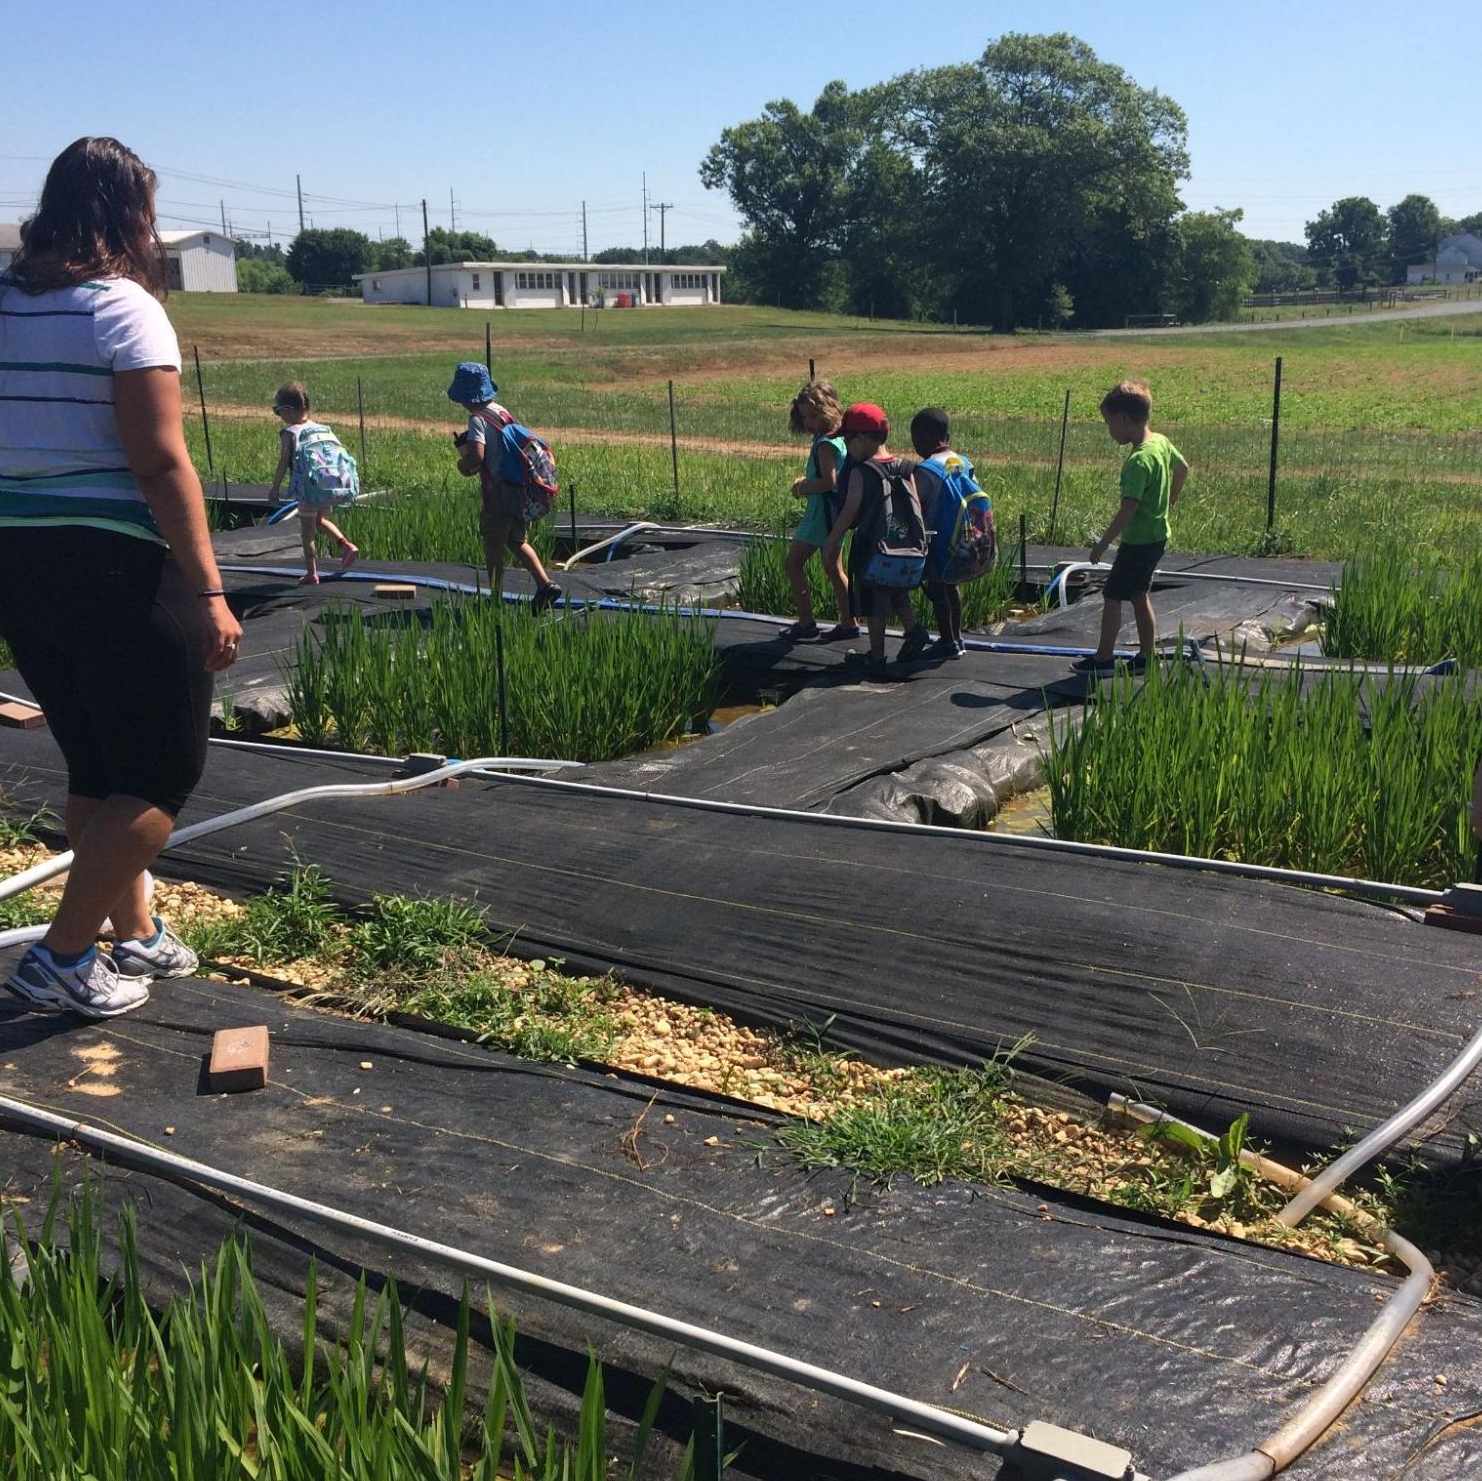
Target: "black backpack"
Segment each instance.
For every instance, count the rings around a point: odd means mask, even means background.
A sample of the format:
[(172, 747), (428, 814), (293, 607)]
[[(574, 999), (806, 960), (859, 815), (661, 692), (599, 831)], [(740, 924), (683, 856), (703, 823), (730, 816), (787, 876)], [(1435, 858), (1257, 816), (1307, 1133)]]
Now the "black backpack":
[(911, 589), (920, 585), (925, 575), (929, 542), (919, 501), (910, 477), (913, 466), (906, 460), (897, 458), (887, 462), (867, 461), (855, 465), (874, 477), (876, 488), (871, 489), (867, 480), (865, 497), (855, 529), (855, 547), (860, 553), (854, 566), (862, 580), (870, 585), (896, 589)]

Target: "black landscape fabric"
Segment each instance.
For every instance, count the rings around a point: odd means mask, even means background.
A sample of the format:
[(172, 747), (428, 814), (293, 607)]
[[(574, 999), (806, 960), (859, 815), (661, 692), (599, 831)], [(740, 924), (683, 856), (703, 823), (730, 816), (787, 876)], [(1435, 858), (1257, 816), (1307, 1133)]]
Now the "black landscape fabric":
[[(759, 1344), (1006, 1429), (1045, 1419), (1129, 1448), (1138, 1467), (1156, 1477), (1247, 1449), (1281, 1423), (1332, 1373), (1397, 1282), (1034, 1190), (961, 1186), (857, 1188), (845, 1174), (805, 1174), (773, 1145), (773, 1125), (719, 1099), (588, 1070), (530, 1065), (472, 1046), (298, 1009), (262, 992), (183, 981), (161, 984), (140, 1014), (100, 1025), (0, 1010), (0, 1093), (114, 1129), (155, 1146), (383, 1223)], [(699, 1388), (725, 1391), (729, 1445), (742, 1444), (734, 1474), (784, 1480), (994, 1477), (999, 1463), (895, 1434), (885, 1419), (519, 1293), (498, 1292), (501, 1311), (515, 1315), (540, 1418), (572, 1413), (590, 1345), (607, 1368), (609, 1400), (632, 1423), (652, 1378), (676, 1356), (662, 1430), (681, 1445), (689, 1422), (682, 1401)], [(421, 1312), (414, 1340), (445, 1343), (460, 1276), (366, 1242), (115, 1167), (104, 1178), (108, 1204), (135, 1198), (146, 1270), (156, 1296), (177, 1288), (240, 1214), (252, 1238), (256, 1273), (284, 1339), (300, 1334), (306, 1258), (317, 1251), (328, 1270), (323, 1336), (342, 1332), (348, 1303), (343, 1278), (359, 1266), (394, 1275)], [(1464, 1418), (1482, 1409), (1482, 1304), (1445, 1293), (1431, 1302), (1338, 1431), (1287, 1472), (1298, 1481), (1463, 1481), (1482, 1461), (1482, 1440)], [(201, 1072), (215, 1028), (266, 1023), (272, 1034), (271, 1079), (265, 1091), (229, 1097), (205, 1093)], [(51, 1150), (44, 1137), (0, 1132), (5, 1193), (34, 1225), (51, 1186)], [(83, 1178), (84, 1159), (70, 1151), (61, 1162), (69, 1188)]]
[[(465, 781), (458, 790), (428, 789), (406, 797), (314, 801), (201, 840), (165, 857), (164, 871), (246, 895), (267, 887), (295, 857), (324, 866), (350, 903), (382, 891), (475, 897), (520, 953), (558, 957), (759, 1024), (827, 1026), (828, 1039), (886, 1061), (973, 1063), (1015, 1048), (1021, 1070), (1102, 1101), (1114, 1090), (1150, 1100), (1215, 1130), (1250, 1110), (1254, 1136), (1300, 1152), (1327, 1148), (1381, 1121), (1429, 1082), (1476, 1031), (1482, 947), (1477, 937), (1422, 926), (1393, 911), (1302, 890), (1159, 866), (1039, 853), (987, 835), (923, 836), (801, 819), (711, 813), (689, 806), (510, 781)], [(387, 767), (216, 747), (184, 823), (319, 783), (385, 778)], [(65, 781), (47, 731), (0, 732), (0, 758), (14, 806), (60, 802)], [(1482, 1105), (1464, 1088), (1421, 1128), (1430, 1156), (1453, 1161), (1482, 1127)]]

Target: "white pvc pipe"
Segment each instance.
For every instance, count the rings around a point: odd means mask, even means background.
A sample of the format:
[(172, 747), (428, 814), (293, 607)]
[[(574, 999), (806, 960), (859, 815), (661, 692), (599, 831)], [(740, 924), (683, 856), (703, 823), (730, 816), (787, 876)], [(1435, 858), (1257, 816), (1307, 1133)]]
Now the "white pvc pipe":
[(702, 534), (713, 538), (749, 540), (756, 539), (775, 539), (780, 537), (768, 533), (743, 530), (730, 530), (708, 526), (679, 526), (650, 522), (638, 522), (592, 545), (575, 552), (561, 563), (560, 569), (569, 571), (577, 563), (601, 551), (620, 544), (636, 534), (651, 532), (670, 534)]
[[(1169, 1481), (1264, 1481), (1299, 1457), (1326, 1432), (1356, 1398), (1397, 1343), (1432, 1287), (1435, 1272), (1421, 1251), (1389, 1228), (1374, 1226), (1384, 1248), (1407, 1267), (1409, 1275), (1335, 1371), (1284, 1426), (1255, 1445), (1249, 1452), (1178, 1473)], [(1114, 1094), (1108, 1103), (1111, 1112), (1145, 1124), (1175, 1124), (1213, 1145), (1219, 1139), (1210, 1133), (1147, 1104)], [(1292, 1187), (1306, 1182), (1301, 1175), (1255, 1153), (1242, 1150), (1241, 1162), (1272, 1180)], [(1329, 1192), (1322, 1204), (1334, 1211), (1352, 1215), (1358, 1213), (1353, 1204)]]
[[(162, 852), (194, 840), (307, 801), (334, 798), (349, 798), (396, 795), (416, 790), (473, 771), (486, 771), (498, 768), (545, 771), (578, 767), (581, 763), (549, 759), (488, 757), (454, 762), (420, 775), (379, 782), (322, 785), (293, 791), (174, 831), (163, 847)], [(74, 856), (70, 849), (0, 882), (0, 901), (17, 895), (69, 869)]]
[[(1294, 591), (1311, 591), (1331, 594), (1334, 589), (1331, 583), (1286, 582), (1275, 579), (1207, 572), (1191, 569), (1169, 569), (1159, 568), (1153, 573), (1154, 579), (1161, 577), (1167, 581), (1196, 580), (1267, 586)], [(1076, 572), (1109, 572), (1112, 568), (1109, 562), (1076, 561), (1066, 563), (1055, 573), (1046, 596), (1056, 591), (1058, 606), (1062, 608), (1071, 605), (1065, 596), (1069, 577)]]
[(1426, 906), (1444, 899), (1444, 891), (1227, 860), (1164, 853), (1030, 835), (991, 832), (882, 819), (864, 818), (669, 794), (538, 777), (511, 776), (503, 779), (515, 785), (544, 787), (596, 797), (620, 798), (718, 813), (784, 819), (838, 827), (889, 831), (969, 842), (976, 846), (1032, 849), (1057, 854), (1163, 865), (1273, 882), (1339, 890)]
[(10, 1097), (0, 1096), (0, 1115), (167, 1176), (250, 1199), (255, 1202), (447, 1266), (463, 1274), (519, 1289), (581, 1312), (597, 1316), (771, 1374), (885, 1416), (895, 1423), (906, 1419), (918, 1430), (977, 1452), (1005, 1453), (1017, 1442), (1019, 1432), (999, 1430), (786, 1355), (584, 1289), (560, 1282), (267, 1186), (69, 1118), (61, 1117)]
[(1482, 1030), (1479, 1030), (1452, 1063), (1418, 1095), (1362, 1140), (1312, 1179), (1275, 1217), (1280, 1222), (1292, 1228), (1359, 1169), (1385, 1153), (1413, 1127), (1451, 1095), (1482, 1062)]

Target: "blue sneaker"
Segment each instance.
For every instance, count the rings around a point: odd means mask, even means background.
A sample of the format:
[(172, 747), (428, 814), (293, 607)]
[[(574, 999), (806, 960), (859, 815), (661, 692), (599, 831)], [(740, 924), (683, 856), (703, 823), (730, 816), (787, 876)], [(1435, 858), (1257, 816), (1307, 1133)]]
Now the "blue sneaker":
[(14, 995), (39, 1008), (70, 1011), (95, 1020), (123, 1015), (143, 1005), (149, 998), (147, 982), (124, 979), (111, 957), (92, 948), (81, 960), (70, 966), (59, 965), (43, 945), (32, 946), (4, 985)]

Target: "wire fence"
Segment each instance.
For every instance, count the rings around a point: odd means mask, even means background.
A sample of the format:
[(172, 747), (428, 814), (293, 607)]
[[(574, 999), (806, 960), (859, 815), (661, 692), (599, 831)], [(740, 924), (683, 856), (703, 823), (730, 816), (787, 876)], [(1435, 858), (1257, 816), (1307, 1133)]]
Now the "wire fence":
[[(1246, 391), (1240, 409), (1179, 407), (1154, 421), (1194, 466), (1189, 489), (1174, 521), (1174, 545), (1184, 550), (1345, 558), (1380, 529), (1436, 550), (1457, 537), (1476, 539), (1482, 519), (1482, 430), (1445, 431), (1318, 424), (1332, 390), (1315, 371), (1273, 364), (1271, 384)], [(548, 373), (522, 381), (511, 410), (552, 441), (564, 480), (580, 483), (583, 514), (706, 519), (772, 530), (795, 507), (787, 488), (802, 468), (807, 443), (787, 432), (787, 397), (774, 377), (709, 381), (659, 379), (597, 387)], [(971, 458), (1005, 517), (1025, 516), (1034, 542), (1078, 544), (1095, 536), (1114, 512), (1120, 450), (1110, 444), (1095, 395), (1080, 385), (1034, 392), (1013, 391), (1013, 412), (992, 410), (995, 384), (984, 375), (965, 406), (949, 404), (955, 447)], [(466, 487), (454, 472), (451, 438), (463, 415), (445, 396), (447, 367), (403, 361), (321, 361), (307, 368), (316, 417), (329, 421), (362, 463), (362, 484), (395, 492)], [(188, 403), (188, 431), (203, 473), (218, 481), (267, 482), (276, 464), (279, 426), (269, 409), (276, 385), (294, 374), (291, 364), (204, 363)], [(961, 378), (934, 385), (931, 376), (887, 374), (870, 381), (869, 390), (897, 420), (896, 449), (909, 452), (907, 428), (914, 409), (954, 388), (963, 401)], [(1253, 417), (1250, 406), (1265, 402), (1270, 414)]]

